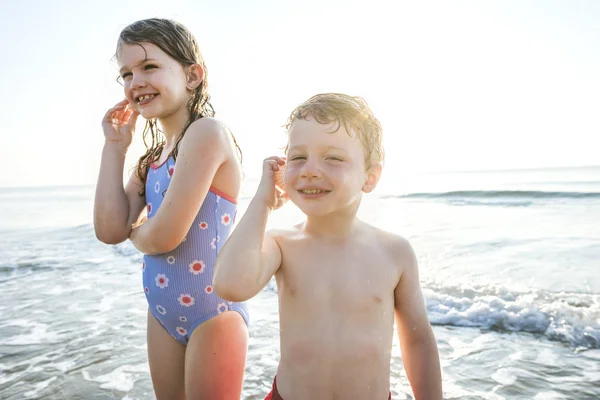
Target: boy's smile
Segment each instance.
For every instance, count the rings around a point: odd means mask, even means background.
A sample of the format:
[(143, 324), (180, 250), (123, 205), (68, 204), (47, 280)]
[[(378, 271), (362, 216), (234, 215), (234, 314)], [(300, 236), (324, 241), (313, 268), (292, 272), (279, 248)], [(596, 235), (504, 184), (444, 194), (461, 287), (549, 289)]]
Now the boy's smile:
[(332, 191), (330, 190), (315, 188), (299, 188), (301, 189), (297, 189), (297, 190), (303, 198), (308, 199), (313, 199), (320, 198), (326, 195)]
[(322, 124), (313, 119), (297, 119), (291, 127), (289, 133), (289, 147), (285, 174), (284, 178), (289, 197), (306, 215), (323, 215), (343, 209), (347, 206), (359, 202), (361, 197), (362, 188), (367, 179), (367, 172), (365, 168), (365, 151), (361, 142), (354, 134), (350, 135), (343, 125), (331, 124)]

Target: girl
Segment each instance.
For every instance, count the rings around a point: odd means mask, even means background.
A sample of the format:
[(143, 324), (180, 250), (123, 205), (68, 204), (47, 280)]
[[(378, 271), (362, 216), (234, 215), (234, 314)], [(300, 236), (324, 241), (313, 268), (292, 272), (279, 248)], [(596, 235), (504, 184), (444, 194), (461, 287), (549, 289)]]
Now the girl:
[[(95, 198), (94, 224), (97, 237), (104, 243), (117, 244), (129, 238), (137, 249), (144, 253), (143, 286), (149, 306), (147, 331), (148, 357), (153, 385), (157, 399), (240, 399), (246, 358), (248, 312), (245, 304), (225, 301), (214, 293), (212, 286), (213, 265), (220, 248), (230, 234), (236, 211), (236, 200), (241, 184), (241, 153), (230, 131), (220, 122), (212, 117), (214, 113), (207, 90), (207, 71), (196, 40), (186, 28), (177, 22), (161, 19), (149, 19), (133, 23), (120, 33), (116, 54), (126, 98), (107, 111), (102, 122), (105, 140)], [(131, 142), (137, 118), (141, 114), (147, 121), (143, 135), (147, 150), (139, 160), (135, 171), (125, 187), (122, 180), (125, 156)]]

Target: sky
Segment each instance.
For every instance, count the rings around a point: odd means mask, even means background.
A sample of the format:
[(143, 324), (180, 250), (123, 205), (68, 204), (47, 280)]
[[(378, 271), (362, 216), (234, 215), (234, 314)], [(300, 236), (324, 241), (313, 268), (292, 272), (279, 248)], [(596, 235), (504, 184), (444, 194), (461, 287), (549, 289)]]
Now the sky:
[[(258, 177), (263, 157), (280, 153), (287, 140), (282, 126), (293, 108), (316, 93), (336, 91), (364, 97), (383, 125), (386, 160), (383, 180), (399, 175), (431, 171), (475, 170), (597, 165), (600, 121), (600, 1), (371, 1), (335, 0), (274, 1), (261, 0), (177, 1), (59, 1), (0, 1), (0, 118), (0, 156), (6, 171), (0, 175), (0, 187), (95, 184), (103, 142), (101, 120), (106, 110), (123, 98), (122, 88), (115, 80), (118, 68), (112, 58), (120, 30), (136, 20), (153, 17), (174, 18), (188, 27), (197, 37), (207, 64), (209, 87), (217, 117), (231, 127), (244, 153), (244, 167), (247, 177)], [(128, 171), (142, 151), (142, 120), (127, 159)]]

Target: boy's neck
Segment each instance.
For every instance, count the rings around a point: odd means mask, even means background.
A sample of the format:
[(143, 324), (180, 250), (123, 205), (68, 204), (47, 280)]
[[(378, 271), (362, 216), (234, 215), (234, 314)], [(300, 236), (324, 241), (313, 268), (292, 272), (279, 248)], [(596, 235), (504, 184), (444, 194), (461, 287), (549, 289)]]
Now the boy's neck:
[(357, 217), (358, 204), (352, 205), (347, 209), (343, 210), (323, 216), (316, 216), (312, 217), (308, 216), (304, 225), (304, 231), (312, 236), (335, 238), (343, 238), (351, 235), (360, 222), (360, 221)]

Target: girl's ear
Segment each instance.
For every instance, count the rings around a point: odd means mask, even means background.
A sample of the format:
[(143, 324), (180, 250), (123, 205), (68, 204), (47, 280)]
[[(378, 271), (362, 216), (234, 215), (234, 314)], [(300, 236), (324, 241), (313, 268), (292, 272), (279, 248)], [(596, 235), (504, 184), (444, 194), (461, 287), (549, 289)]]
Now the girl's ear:
[(204, 78), (204, 72), (201, 66), (197, 64), (193, 64), (187, 68), (187, 80), (186, 85), (188, 90), (192, 91), (199, 87), (202, 82)]

